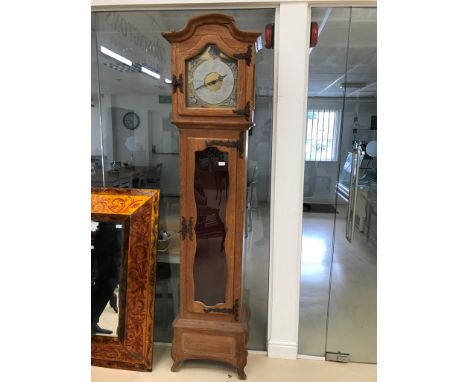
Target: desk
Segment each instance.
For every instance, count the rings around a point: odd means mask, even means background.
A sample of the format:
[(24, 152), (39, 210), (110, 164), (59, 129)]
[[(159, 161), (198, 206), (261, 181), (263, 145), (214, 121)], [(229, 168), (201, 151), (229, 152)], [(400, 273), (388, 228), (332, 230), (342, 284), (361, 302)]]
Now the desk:
[[(129, 166), (127, 167), (123, 167), (116, 171), (110, 170), (105, 172), (105, 181), (107, 187), (126, 187), (130, 188), (133, 187), (134, 181), (137, 182), (138, 187), (140, 177), (141, 179), (150, 167), (146, 166)], [(103, 178), (102, 169), (98, 169), (95, 173), (91, 175), (91, 186), (102, 187), (103, 185)]]

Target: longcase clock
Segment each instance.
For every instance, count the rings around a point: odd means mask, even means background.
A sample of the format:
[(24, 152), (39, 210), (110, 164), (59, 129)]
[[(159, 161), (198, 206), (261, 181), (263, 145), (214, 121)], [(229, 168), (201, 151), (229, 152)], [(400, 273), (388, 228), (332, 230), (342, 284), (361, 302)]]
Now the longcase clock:
[(191, 18), (183, 30), (163, 33), (164, 37), (171, 43), (173, 100), (172, 121), (180, 130), (180, 312), (173, 324), (174, 334), (172, 347), (173, 371), (177, 370), (185, 359), (208, 359), (228, 363), (235, 367), (239, 378), (246, 379), (244, 370), (247, 360), (246, 344), (248, 337), (247, 313), (244, 307), (242, 290), (244, 234), (246, 199), (246, 153), (247, 137), (246, 130), (252, 126), (252, 112), (254, 105), (255, 42), (260, 33), (242, 31), (237, 28), (232, 17), (221, 14), (208, 14)]

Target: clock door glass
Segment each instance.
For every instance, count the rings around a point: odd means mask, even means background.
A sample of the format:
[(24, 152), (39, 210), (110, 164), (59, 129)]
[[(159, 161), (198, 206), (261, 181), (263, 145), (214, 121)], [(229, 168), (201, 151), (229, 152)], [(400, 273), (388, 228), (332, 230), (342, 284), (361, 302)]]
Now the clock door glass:
[(195, 226), (196, 244), (196, 250), (193, 269), (194, 289), (194, 300), (202, 302), (209, 307), (225, 301), (227, 273), (225, 242), (226, 234), (226, 211), (229, 181), (228, 162), (228, 153), (222, 152), (213, 147), (209, 147), (204, 150), (195, 152), (195, 162), (194, 193), (197, 211), (197, 218)]
[(235, 108), (237, 101), (237, 60), (229, 57), (220, 51), (216, 45), (207, 45), (206, 49), (199, 55), (191, 59), (186, 61), (186, 70), (188, 81), (186, 101), (188, 107)]

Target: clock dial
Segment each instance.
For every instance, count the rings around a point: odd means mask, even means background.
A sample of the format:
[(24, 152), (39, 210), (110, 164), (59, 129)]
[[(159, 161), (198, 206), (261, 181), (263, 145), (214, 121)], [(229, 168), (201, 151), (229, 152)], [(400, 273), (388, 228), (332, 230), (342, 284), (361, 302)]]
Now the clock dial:
[(214, 45), (208, 45), (206, 49), (199, 55), (187, 61), (186, 66), (188, 82), (187, 100), (187, 106), (192, 107), (225, 107), (236, 108), (236, 103), (237, 83), (236, 79), (237, 75), (237, 61), (228, 57), (224, 54)]
[(140, 119), (138, 115), (134, 112), (129, 112), (124, 115), (123, 120), (124, 126), (129, 129), (132, 130), (136, 129), (139, 125), (140, 123)]

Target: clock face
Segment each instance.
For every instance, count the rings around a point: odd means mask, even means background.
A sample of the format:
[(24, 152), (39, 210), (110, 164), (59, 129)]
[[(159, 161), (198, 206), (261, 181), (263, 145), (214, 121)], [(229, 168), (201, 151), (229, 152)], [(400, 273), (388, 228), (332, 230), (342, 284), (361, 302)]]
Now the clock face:
[(188, 107), (216, 107), (235, 108), (237, 99), (237, 60), (230, 58), (224, 54), (214, 45), (208, 45), (202, 53), (186, 62), (187, 77), (188, 81), (186, 102)]
[(140, 119), (138, 115), (134, 112), (129, 112), (124, 115), (123, 120), (124, 126), (129, 129), (132, 130), (136, 129), (139, 125), (140, 123)]

